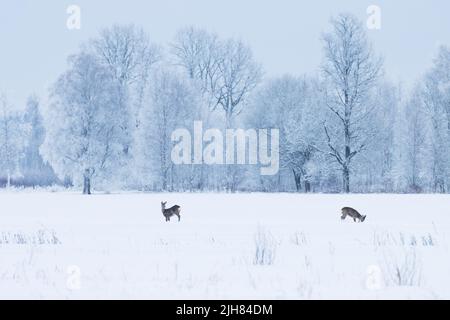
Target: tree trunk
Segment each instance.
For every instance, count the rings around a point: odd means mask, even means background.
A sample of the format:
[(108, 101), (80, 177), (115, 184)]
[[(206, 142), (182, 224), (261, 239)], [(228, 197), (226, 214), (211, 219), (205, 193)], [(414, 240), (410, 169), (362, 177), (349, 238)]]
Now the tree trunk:
[(349, 104), (349, 97), (348, 88), (346, 88), (344, 95), (345, 106), (344, 117), (344, 137), (345, 157), (343, 165), (343, 188), (345, 193), (350, 193), (350, 167), (349, 169), (350, 164), (351, 144), (350, 124), (351, 114), (351, 110)]
[(8, 169), (7, 176), (7, 186), (6, 184), (7, 189), (9, 189), (11, 184), (11, 175)]
[(305, 193), (309, 193), (311, 190), (311, 186), (310, 182), (306, 179), (305, 178), (304, 185)]
[(167, 177), (166, 173), (163, 173), (162, 182), (162, 191), (167, 191)]
[(296, 191), (299, 192), (301, 191), (301, 175), (299, 174), (294, 170), (293, 171), (295, 181)]
[(197, 189), (200, 191), (204, 191), (205, 179), (205, 170), (203, 162), (200, 166), (200, 178)]
[(83, 183), (83, 194), (91, 195), (91, 183), (90, 170), (88, 169), (86, 169), (83, 178), (84, 178)]
[(346, 166), (344, 166), (343, 171), (343, 188), (345, 193), (349, 193), (350, 191), (350, 179), (349, 168)]
[[(233, 164), (227, 164), (225, 161), (226, 175), (226, 191), (229, 192), (234, 192), (235, 180), (235, 174), (233, 166)], [(231, 106), (228, 106), (226, 113), (226, 117), (225, 130), (233, 128), (232, 127), (232, 113), (227, 110), (231, 110)]]
[[(344, 136), (345, 142), (345, 156), (343, 168), (343, 188), (345, 193), (349, 193), (350, 191), (350, 178), (349, 167), (351, 150), (350, 143), (350, 135), (349, 120), (346, 120), (344, 126), (345, 126), (344, 130), (345, 138)], [(346, 119), (349, 119), (348, 113), (346, 111)]]

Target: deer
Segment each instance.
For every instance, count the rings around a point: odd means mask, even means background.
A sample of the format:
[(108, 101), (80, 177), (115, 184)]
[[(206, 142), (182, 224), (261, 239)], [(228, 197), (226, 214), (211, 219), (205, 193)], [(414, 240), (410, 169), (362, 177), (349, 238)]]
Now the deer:
[(348, 207), (345, 207), (341, 209), (342, 214), (341, 218), (343, 221), (346, 217), (347, 216), (351, 216), (349, 217), (353, 218), (354, 222), (358, 222), (356, 221), (359, 220), (359, 222), (364, 222), (364, 221), (366, 217), (365, 215), (361, 215), (358, 211), (352, 208)]
[(180, 221), (180, 215), (181, 207), (177, 205), (175, 205), (170, 208), (166, 209), (165, 207), (167, 203), (168, 202), (161, 202), (161, 209), (167, 223), (168, 221), (169, 223), (171, 217), (174, 215), (175, 215), (178, 217), (178, 221)]

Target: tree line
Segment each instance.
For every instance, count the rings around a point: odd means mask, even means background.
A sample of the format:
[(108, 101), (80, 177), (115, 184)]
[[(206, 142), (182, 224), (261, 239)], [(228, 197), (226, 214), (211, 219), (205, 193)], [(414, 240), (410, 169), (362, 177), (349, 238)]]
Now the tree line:
[[(251, 47), (240, 39), (232, 38), (225, 39), (204, 29), (189, 27), (181, 29), (169, 43), (163, 46), (152, 42), (150, 37), (143, 29), (133, 25), (115, 25), (102, 31), (68, 58), (67, 68), (51, 87), (47, 103), (43, 105), (36, 96), (30, 96), (23, 111), (12, 106), (5, 95), (0, 96), (0, 184), (22, 186), (46, 186), (54, 184), (79, 187), (87, 194), (94, 190), (192, 191), (333, 192), (391, 192), (400, 193), (425, 192), (448, 193), (450, 178), (450, 48), (443, 46), (437, 52), (431, 68), (416, 83), (412, 90), (405, 92), (400, 85), (387, 81), (384, 74), (383, 59), (377, 55), (368, 40), (365, 29), (359, 20), (350, 14), (341, 14), (330, 20), (329, 31), (322, 35), (322, 62), (316, 74), (285, 75), (273, 78), (265, 76), (261, 65), (255, 60)], [(172, 146), (171, 133), (179, 127), (192, 128), (193, 121), (200, 121), (209, 128), (278, 128), (280, 133), (280, 170), (275, 176), (260, 176), (258, 167), (239, 165), (211, 165), (202, 164), (174, 165), (170, 158)]]

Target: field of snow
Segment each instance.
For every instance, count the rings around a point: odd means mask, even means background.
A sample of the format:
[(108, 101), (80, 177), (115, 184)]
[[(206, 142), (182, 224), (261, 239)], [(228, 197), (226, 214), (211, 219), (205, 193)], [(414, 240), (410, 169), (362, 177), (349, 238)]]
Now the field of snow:
[[(1, 192), (0, 200), (0, 299), (22, 298), (93, 299), (99, 298), (186, 299), (393, 299), (401, 298), (450, 299), (450, 199), (448, 195), (308, 195), (286, 194), (104, 194), (85, 196), (74, 193), (28, 192)], [(340, 208), (344, 206), (352, 206), (367, 216), (366, 222), (340, 221)], [(159, 208), (162, 200), (168, 201), (168, 206), (177, 204), (182, 207), (180, 223), (175, 217), (166, 223)]]

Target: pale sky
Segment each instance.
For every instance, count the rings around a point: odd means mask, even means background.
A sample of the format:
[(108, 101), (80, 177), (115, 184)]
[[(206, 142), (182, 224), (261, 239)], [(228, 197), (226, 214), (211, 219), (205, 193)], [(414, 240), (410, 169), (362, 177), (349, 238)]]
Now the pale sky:
[[(133, 23), (143, 27), (157, 43), (165, 44), (171, 40), (178, 29), (187, 25), (201, 26), (222, 36), (236, 36), (250, 44), (256, 58), (263, 66), (267, 77), (285, 73), (300, 74), (317, 72), (321, 61), (321, 34), (328, 29), (330, 16), (343, 12), (353, 13), (365, 23), (368, 17), (366, 10), (369, 5), (378, 5), (381, 9), (381, 30), (367, 30), (375, 51), (384, 57), (386, 76), (391, 80), (401, 82), (408, 87), (422, 75), (430, 65), (439, 45), (443, 44), (450, 45), (450, 0), (423, 0), (309, 0), (140, 0), (57, 0), (2, 0), (0, 4), (0, 90), (6, 93), (12, 103), (19, 105), (24, 104), (28, 94), (37, 93), (42, 99), (47, 93), (47, 89), (65, 69), (67, 56), (76, 52), (82, 42), (95, 36), (99, 30), (115, 23), (124, 24)], [(66, 29), (67, 7), (73, 4), (81, 7), (81, 30), (71, 30)]]

